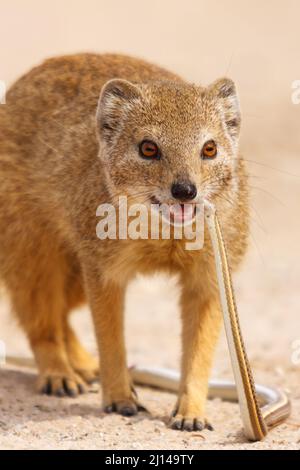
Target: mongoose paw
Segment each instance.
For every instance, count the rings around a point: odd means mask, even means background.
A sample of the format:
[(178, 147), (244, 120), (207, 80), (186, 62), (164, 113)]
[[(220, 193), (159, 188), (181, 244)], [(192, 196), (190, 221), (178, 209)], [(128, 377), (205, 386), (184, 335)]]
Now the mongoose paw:
[(207, 420), (202, 418), (203, 417), (184, 416), (180, 414), (176, 414), (176, 415), (171, 417), (170, 424), (171, 429), (191, 432), (192, 431), (201, 431), (205, 429), (207, 429), (211, 431), (213, 431), (213, 427)]
[(82, 368), (75, 369), (75, 372), (82, 378), (84, 382), (88, 384), (92, 384), (96, 382), (99, 382), (99, 367), (94, 367), (96, 368), (86, 368), (82, 369)]
[(37, 388), (38, 392), (44, 394), (60, 397), (76, 397), (80, 394), (86, 393), (87, 389), (86, 385), (80, 376), (74, 373), (63, 374), (59, 373), (48, 373), (46, 372), (38, 377)]
[(79, 342), (75, 336), (72, 336), (73, 342), (67, 344), (67, 349), (68, 359), (71, 366), (74, 372), (82, 378), (85, 383), (90, 384), (99, 381), (99, 376), (100, 370), (99, 361), (88, 352), (84, 348)]
[(104, 406), (104, 411), (107, 413), (111, 413), (115, 412), (124, 416), (131, 416), (135, 415), (139, 412), (147, 412), (147, 409), (139, 403), (134, 399), (125, 399), (120, 401), (116, 401)]

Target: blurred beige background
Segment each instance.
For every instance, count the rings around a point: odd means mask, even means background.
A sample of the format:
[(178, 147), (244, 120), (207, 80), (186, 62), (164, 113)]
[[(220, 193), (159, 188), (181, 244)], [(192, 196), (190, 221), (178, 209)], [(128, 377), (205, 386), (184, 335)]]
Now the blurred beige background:
[[(300, 79), (300, 0), (184, 0), (105, 0), (0, 0), (0, 78), (9, 84), (32, 66), (50, 56), (81, 51), (118, 52), (139, 56), (160, 64), (197, 83), (207, 84), (223, 74), (232, 77), (238, 85), (243, 113), (241, 148), (248, 162), (252, 189), (252, 223), (249, 252), (242, 269), (235, 279), (238, 303), (249, 354), (257, 379), (267, 384), (276, 384), (288, 390), (293, 402), (293, 414), (290, 420), (271, 434), (264, 443), (246, 444), (238, 431), (240, 426), (237, 407), (216, 402), (209, 405), (209, 414), (216, 428), (215, 433), (199, 437), (175, 433), (161, 426), (173, 400), (168, 394), (140, 391), (154, 418), (137, 420), (129, 427), (126, 419), (114, 416), (98, 420), (98, 397), (83, 397), (72, 403), (32, 395), (33, 377), (6, 370), (2, 371), (2, 416), (7, 416), (6, 429), (0, 431), (0, 447), (18, 447), (179, 448), (300, 448), (299, 416), (300, 410), (300, 365), (293, 358), (294, 346), (300, 338), (300, 258), (299, 251), (300, 229), (299, 213), (300, 197), (300, 105), (292, 104), (292, 82)], [(127, 333), (130, 363), (153, 364), (178, 368), (179, 346), (179, 316), (176, 302), (177, 294), (173, 282), (159, 279), (151, 281), (139, 280), (130, 286), (127, 308)], [(5, 340), (9, 354), (30, 354), (26, 342), (8, 315), (8, 305), (3, 302), (0, 313), (0, 339)], [(231, 375), (226, 343), (223, 335), (216, 357), (213, 375), (219, 378)], [(95, 344), (86, 309), (75, 316), (75, 322), (89, 348), (95, 352)], [(35, 406), (47, 407), (46, 411), (32, 412)], [(85, 425), (89, 432), (82, 438), (80, 431)]]
[(221, 0), (108, 0), (0, 0), (1, 25), (0, 32), (0, 78), (9, 84), (21, 74), (47, 57), (76, 51), (121, 52), (140, 56), (168, 67), (194, 82), (206, 84), (223, 75), (229, 75), (237, 81), (244, 111), (244, 138), (252, 144), (265, 143), (266, 133), (271, 140), (267, 144), (280, 146), (283, 152), (289, 152), (292, 137), (299, 150), (300, 138), (297, 126), (300, 110), (291, 104), (291, 82), (300, 78), (299, 24), (300, 20), (300, 4), (298, 0)]

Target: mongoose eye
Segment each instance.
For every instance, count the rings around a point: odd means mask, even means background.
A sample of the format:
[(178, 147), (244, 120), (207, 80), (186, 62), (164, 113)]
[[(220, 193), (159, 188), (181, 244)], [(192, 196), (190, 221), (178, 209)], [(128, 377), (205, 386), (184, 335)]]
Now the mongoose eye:
[(202, 159), (211, 159), (216, 157), (217, 153), (217, 146), (214, 140), (208, 140), (203, 146), (201, 154)]
[(140, 155), (144, 158), (151, 159), (159, 159), (160, 157), (160, 152), (158, 146), (153, 142), (149, 140), (144, 140), (140, 143), (139, 148)]

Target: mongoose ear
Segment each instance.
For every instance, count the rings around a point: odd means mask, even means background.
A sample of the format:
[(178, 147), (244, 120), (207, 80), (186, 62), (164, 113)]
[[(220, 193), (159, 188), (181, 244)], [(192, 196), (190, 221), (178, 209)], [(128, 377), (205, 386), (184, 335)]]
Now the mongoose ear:
[(116, 132), (120, 129), (123, 118), (134, 102), (140, 98), (140, 91), (138, 87), (126, 80), (120, 79), (112, 79), (105, 84), (102, 89), (100, 94), (96, 116), (97, 118), (98, 130), (101, 136), (109, 143), (111, 142)]
[(231, 79), (225, 78), (221, 78), (213, 83), (210, 87), (217, 98), (221, 101), (221, 105), (223, 109), (224, 115), (225, 123), (228, 129), (229, 134), (234, 138), (238, 137), (240, 131), (241, 119), (240, 106), (235, 84)]

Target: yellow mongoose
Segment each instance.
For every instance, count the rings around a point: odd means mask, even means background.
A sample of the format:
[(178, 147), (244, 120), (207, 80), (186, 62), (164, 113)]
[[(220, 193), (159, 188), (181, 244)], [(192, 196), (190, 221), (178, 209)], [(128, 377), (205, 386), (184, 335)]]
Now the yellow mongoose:
[(224, 77), (206, 88), (189, 84), (174, 74), (141, 60), (119, 55), (80, 54), (47, 60), (17, 81), (8, 92), (6, 105), (0, 106), (0, 276), (8, 290), (13, 308), (28, 337), (39, 369), (38, 390), (49, 394), (74, 396), (86, 390), (86, 384), (94, 380), (97, 374), (97, 363), (83, 348), (68, 323), (68, 316), (71, 310), (87, 300), (92, 311), (101, 361), (101, 375), (104, 410), (131, 415), (142, 409), (132, 388), (126, 362), (126, 354), (123, 333), (123, 310), (126, 285), (138, 272), (149, 273), (160, 270), (177, 274), (181, 292), (182, 328), (182, 356), (180, 392), (171, 420), (174, 429), (199, 430), (210, 426), (205, 418), (205, 405), (210, 368), (221, 321), (213, 257), (206, 231), (203, 250), (186, 251), (182, 240), (99, 240), (96, 235), (96, 209), (100, 203), (116, 203), (118, 196), (124, 195), (134, 202), (183, 203), (205, 198), (216, 205), (221, 219), (232, 267), (236, 268), (246, 250), (248, 230), (248, 198), (247, 177), (243, 161), (238, 152), (240, 121), (239, 105), (234, 83)]

